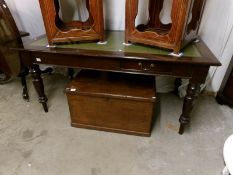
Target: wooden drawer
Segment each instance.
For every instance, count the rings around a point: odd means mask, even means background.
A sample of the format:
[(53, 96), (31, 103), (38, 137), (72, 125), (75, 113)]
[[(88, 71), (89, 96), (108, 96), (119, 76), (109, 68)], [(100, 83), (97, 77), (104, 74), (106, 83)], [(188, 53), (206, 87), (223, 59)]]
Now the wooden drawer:
[(166, 74), (170, 75), (172, 72), (172, 67), (170, 65), (166, 64), (159, 64), (147, 61), (122, 61), (120, 65), (120, 68), (123, 70), (135, 71), (140, 72), (146, 73), (161, 74)]
[(76, 55), (69, 55), (58, 53), (40, 53), (34, 52), (36, 53), (32, 53), (33, 62), (37, 64), (49, 64), (61, 66), (65, 66), (70, 67), (72, 64), (72, 67), (83, 68), (91, 69), (106, 70), (119, 70), (119, 61), (113, 60), (115, 59), (111, 59), (100, 57), (89, 56), (81, 55), (82, 56)]

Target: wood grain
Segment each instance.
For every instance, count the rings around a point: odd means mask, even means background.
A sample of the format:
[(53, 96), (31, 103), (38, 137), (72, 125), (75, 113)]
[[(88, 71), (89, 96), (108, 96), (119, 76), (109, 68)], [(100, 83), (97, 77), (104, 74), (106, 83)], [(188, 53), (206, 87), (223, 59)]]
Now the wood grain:
[[(180, 134), (182, 134), (186, 125), (188, 125), (191, 120), (190, 116), (192, 109), (194, 100), (198, 97), (199, 85), (205, 82), (210, 66), (220, 66), (221, 64), (218, 60), (203, 42), (200, 39), (200, 42), (194, 44), (193, 49), (197, 49), (200, 54), (199, 56), (184, 56), (180, 58), (167, 55), (154, 54), (148, 53), (129, 52), (123, 50), (119, 51), (96, 50), (91, 47), (87, 47), (87, 49), (72, 48), (74, 49), (66, 48), (48, 48), (31, 44), (24, 49), (17, 49), (23, 56), (23, 64), (33, 67), (31, 66), (38, 64), (47, 64), (64, 67), (106, 71), (111, 72), (120, 72), (130, 74), (134, 74), (166, 76), (181, 78), (188, 78), (190, 81), (189, 89), (187, 91), (187, 95), (184, 101), (183, 112), (180, 121)], [(36, 91), (44, 91), (42, 82), (39, 81), (40, 85), (34, 87), (39, 89)], [(99, 126), (98, 129), (106, 129), (106, 126)], [(46, 98), (45, 94), (43, 94), (42, 98)], [(91, 127), (87, 123), (85, 127)], [(79, 125), (78, 127), (84, 126), (85, 125)], [(36, 60), (40, 57), (40, 61)], [(125, 132), (125, 130), (121, 130), (121, 132)], [(86, 95), (82, 94), (83, 98)], [(113, 99), (112, 96), (108, 98)], [(119, 132), (120, 128), (116, 131)], [(69, 96), (75, 96), (74, 94)], [(113, 98), (115, 100), (121, 100)], [(102, 99), (106, 99), (106, 97)]]
[(130, 75), (117, 73), (106, 73), (94, 71), (81, 71), (77, 78), (69, 84), (66, 90), (71, 116), (72, 126), (109, 131), (131, 134), (150, 136), (151, 131), (153, 111), (156, 98), (155, 83), (155, 76)]
[[(137, 15), (138, 11), (138, 0), (126, 0), (126, 31), (125, 42), (139, 43), (170, 49), (174, 51), (175, 53), (179, 53), (182, 48), (188, 43), (192, 41), (197, 37), (197, 33), (199, 26), (205, 0), (173, 0), (171, 13), (172, 23), (165, 25), (160, 21), (160, 12), (163, 6), (164, 0), (150, 0), (149, 11), (149, 19), (148, 24), (144, 26), (140, 25), (135, 27), (135, 19)], [(192, 15), (192, 19), (190, 23), (188, 21)]]
[(88, 10), (90, 15), (88, 20), (84, 22), (76, 21), (74, 21), (66, 23), (62, 21), (59, 17), (59, 13), (60, 7), (58, 1), (59, 0), (39, 0), (42, 14), (49, 43), (51, 45), (59, 43), (62, 43), (91, 40), (95, 40), (104, 41), (104, 32), (103, 9), (103, 4), (102, 0), (86, 0)]

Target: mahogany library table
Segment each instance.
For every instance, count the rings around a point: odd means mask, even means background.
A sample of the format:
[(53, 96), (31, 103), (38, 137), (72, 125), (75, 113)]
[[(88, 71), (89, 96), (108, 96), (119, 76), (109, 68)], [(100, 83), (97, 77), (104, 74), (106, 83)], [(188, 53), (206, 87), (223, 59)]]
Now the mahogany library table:
[(22, 56), (22, 63), (26, 66), (30, 68), (34, 86), (39, 96), (39, 101), (43, 106), (45, 112), (48, 112), (47, 103), (47, 98), (44, 91), (44, 86), (39, 65), (42, 64), (72, 68), (90, 69), (95, 70), (141, 74), (159, 76), (168, 76), (180, 78), (185, 78), (189, 79), (189, 85), (187, 90), (187, 94), (184, 100), (182, 113), (179, 119), (180, 125), (179, 133), (183, 134), (185, 127), (190, 121), (190, 114), (193, 108), (195, 99), (198, 97), (200, 90), (200, 85), (205, 82), (210, 66), (220, 66), (221, 64), (213, 54), (203, 42), (203, 41), (196, 42), (189, 45), (183, 50), (183, 57), (178, 57), (170, 56), (168, 51), (153, 47), (134, 44), (129, 46), (124, 45), (124, 32), (114, 31), (109, 31), (106, 36), (107, 44), (98, 44), (94, 42), (90, 43), (79, 43), (58, 45), (55, 47), (48, 47), (48, 43), (45, 36), (37, 39), (23, 48), (15, 49), (19, 51)]

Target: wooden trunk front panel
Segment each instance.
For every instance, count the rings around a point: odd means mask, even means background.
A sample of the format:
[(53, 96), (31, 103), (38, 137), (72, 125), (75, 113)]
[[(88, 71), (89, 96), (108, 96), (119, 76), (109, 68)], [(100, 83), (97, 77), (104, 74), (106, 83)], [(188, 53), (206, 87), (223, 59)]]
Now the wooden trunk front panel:
[[(146, 136), (150, 136), (152, 126), (152, 122), (155, 99), (155, 81), (153, 77), (148, 79), (153, 81), (148, 83), (146, 76), (140, 76), (137, 78), (142, 79), (141, 84), (137, 84), (141, 81), (133, 81), (136, 79), (128, 79), (129, 75), (125, 80), (124, 74), (120, 74), (114, 73), (114, 76), (110, 78), (106, 74), (103, 76), (98, 76), (98, 73), (94, 73), (93, 77), (83, 78), (81, 74), (77, 79), (70, 83), (70, 84), (66, 90), (68, 100), (71, 116), (71, 120), (72, 126), (84, 128), (95, 129), (123, 133)], [(138, 76), (131, 75), (135, 78)]]
[(82, 96), (68, 95), (68, 99), (69, 103), (71, 116), (72, 126), (79, 127), (109, 131), (140, 135), (150, 136), (151, 128), (153, 109), (153, 102), (146, 102), (124, 99), (113, 98), (86, 96)]

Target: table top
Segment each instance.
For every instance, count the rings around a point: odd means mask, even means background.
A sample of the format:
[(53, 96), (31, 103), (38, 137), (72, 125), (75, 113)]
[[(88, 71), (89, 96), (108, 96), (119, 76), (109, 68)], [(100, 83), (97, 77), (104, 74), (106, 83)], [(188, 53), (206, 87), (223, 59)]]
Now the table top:
[(120, 31), (106, 31), (106, 38), (107, 44), (99, 44), (94, 41), (86, 42), (82, 42), (62, 44), (57, 45), (54, 47), (48, 47), (48, 42), (46, 36), (40, 37), (29, 44), (25, 45), (24, 49), (16, 49), (19, 50), (23, 50), (35, 52), (47, 52), (51, 53), (72, 54), (83, 56), (113, 57), (132, 59), (155, 60), (165, 62), (171, 62), (197, 64), (217, 66), (220, 66), (221, 64), (204, 43), (201, 41), (198, 43), (193, 43), (186, 46), (182, 51), (183, 55), (182, 57), (174, 57), (169, 55), (171, 51), (163, 49), (157, 47), (147, 46), (139, 44), (133, 44), (129, 46), (124, 45), (124, 32)]

